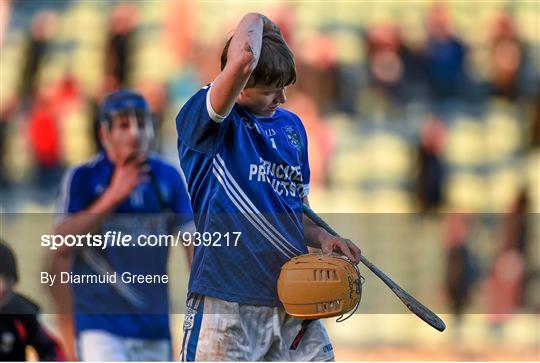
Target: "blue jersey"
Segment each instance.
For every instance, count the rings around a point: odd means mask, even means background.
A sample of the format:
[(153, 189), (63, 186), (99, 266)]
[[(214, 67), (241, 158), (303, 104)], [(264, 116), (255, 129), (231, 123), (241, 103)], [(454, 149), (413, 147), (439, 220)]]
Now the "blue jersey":
[[(110, 275), (116, 272), (117, 278), (115, 283), (98, 283), (72, 284), (76, 327), (78, 332), (93, 329), (103, 330), (121, 336), (145, 339), (169, 339), (168, 306), (168, 291), (167, 284), (133, 284), (123, 283), (120, 278), (122, 273), (127, 272), (134, 274), (157, 274), (162, 275), (167, 273), (168, 247), (146, 246), (109, 246), (104, 249), (93, 247), (81, 247), (77, 249), (72, 269), (73, 275)], [(126, 200), (119, 205), (113, 214), (109, 215), (104, 221), (99, 232), (103, 237), (108, 231), (129, 234), (134, 239), (143, 234), (164, 234), (171, 233), (171, 213), (166, 217), (166, 211), (174, 212), (174, 224), (181, 229), (193, 222), (189, 198), (179, 171), (153, 153), (149, 158), (149, 164), (153, 181), (148, 181), (137, 186)], [(92, 205), (106, 189), (110, 183), (114, 170), (114, 166), (104, 153), (100, 153), (90, 161), (69, 170), (64, 177), (61, 187), (58, 203), (60, 217), (85, 210)]]
[[(214, 237), (210, 246), (196, 245), (189, 284), (189, 292), (212, 296), (229, 301), (253, 305), (279, 306), (276, 283), (282, 265), (294, 256), (308, 253), (303, 234), (302, 209), (303, 199), (308, 193), (310, 176), (307, 153), (307, 139), (305, 130), (299, 118), (291, 112), (278, 108), (273, 116), (264, 118), (254, 116), (239, 104), (235, 104), (230, 114), (221, 122), (212, 121), (208, 111), (206, 100), (209, 86), (205, 86), (186, 103), (177, 116), (178, 145), (179, 155), (190, 193), (197, 231), (201, 233), (210, 232)], [(236, 245), (223, 237), (229, 232), (229, 238), (233, 232), (241, 233)]]

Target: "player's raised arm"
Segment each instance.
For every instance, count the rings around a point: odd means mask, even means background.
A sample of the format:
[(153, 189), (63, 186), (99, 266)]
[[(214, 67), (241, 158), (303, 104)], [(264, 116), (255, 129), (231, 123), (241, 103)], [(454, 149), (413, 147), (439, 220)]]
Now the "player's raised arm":
[(214, 112), (216, 116), (227, 117), (240, 93), (248, 81), (251, 74), (256, 68), (260, 55), (261, 51), (263, 28), (266, 24), (271, 24), (270, 20), (258, 13), (249, 13), (242, 18), (233, 36), (228, 42), (224, 51), (225, 59), (222, 58), (222, 71), (215, 80), (212, 85), (209, 99), (210, 105), (208, 105)]

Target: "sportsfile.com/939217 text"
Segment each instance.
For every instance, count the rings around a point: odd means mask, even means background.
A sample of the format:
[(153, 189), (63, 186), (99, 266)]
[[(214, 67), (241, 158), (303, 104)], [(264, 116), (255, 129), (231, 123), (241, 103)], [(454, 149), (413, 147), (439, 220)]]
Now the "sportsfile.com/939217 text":
[(194, 232), (178, 231), (175, 235), (171, 234), (141, 234), (136, 236), (119, 231), (108, 231), (103, 234), (97, 234), (71, 235), (46, 234), (41, 236), (41, 246), (54, 250), (65, 247), (92, 247), (104, 249), (111, 247), (160, 247), (193, 246), (234, 247), (238, 245), (241, 236), (241, 232), (228, 232), (224, 233), (218, 232)]

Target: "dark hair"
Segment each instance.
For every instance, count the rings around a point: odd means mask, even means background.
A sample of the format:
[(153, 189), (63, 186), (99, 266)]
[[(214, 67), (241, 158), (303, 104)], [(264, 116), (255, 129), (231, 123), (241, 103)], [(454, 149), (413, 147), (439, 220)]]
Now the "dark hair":
[[(275, 31), (263, 31), (261, 52), (257, 66), (251, 75), (247, 83), (246, 87), (254, 87), (260, 85), (282, 87), (295, 83), (296, 79), (296, 73), (294, 57), (291, 51), (280, 33)], [(223, 70), (227, 61), (227, 54), (232, 37), (227, 40), (221, 56), (221, 70)]]
[(13, 278), (16, 282), (18, 279), (18, 273), (17, 264), (14, 253), (10, 247), (0, 238), (0, 275), (2, 275)]

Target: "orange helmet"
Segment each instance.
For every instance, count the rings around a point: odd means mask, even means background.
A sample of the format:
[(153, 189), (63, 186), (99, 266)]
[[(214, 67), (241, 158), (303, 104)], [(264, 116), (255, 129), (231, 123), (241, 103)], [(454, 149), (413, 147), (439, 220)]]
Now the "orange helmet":
[(277, 285), (278, 295), (288, 314), (297, 317), (307, 319), (327, 318), (342, 315), (358, 307), (361, 299), (361, 292), (363, 279), (357, 267), (344, 257), (330, 256), (325, 256), (318, 254), (306, 254), (293, 258), (282, 266)]

